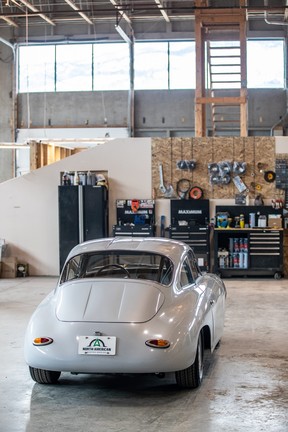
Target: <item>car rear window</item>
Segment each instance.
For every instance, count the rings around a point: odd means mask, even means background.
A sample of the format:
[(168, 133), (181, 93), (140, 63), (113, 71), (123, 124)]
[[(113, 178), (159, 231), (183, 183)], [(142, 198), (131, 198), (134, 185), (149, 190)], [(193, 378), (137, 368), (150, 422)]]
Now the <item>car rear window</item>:
[(60, 282), (63, 283), (69, 280), (81, 278), (121, 278), (144, 279), (154, 281), (166, 285), (171, 284), (173, 273), (173, 263), (169, 258), (163, 255), (148, 252), (130, 251), (114, 251), (110, 252), (104, 251), (78, 255), (70, 259), (67, 263), (62, 273)]

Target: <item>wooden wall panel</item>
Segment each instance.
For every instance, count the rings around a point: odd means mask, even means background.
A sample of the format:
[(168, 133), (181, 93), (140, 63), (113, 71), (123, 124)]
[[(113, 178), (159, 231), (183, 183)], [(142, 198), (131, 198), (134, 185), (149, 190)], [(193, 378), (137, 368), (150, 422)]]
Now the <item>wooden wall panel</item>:
[[(215, 137), (211, 138), (206, 137), (202, 138), (158, 138), (152, 139), (152, 172), (153, 194), (153, 198), (172, 197), (163, 195), (159, 188), (159, 164), (163, 165), (164, 182), (168, 188), (171, 184), (176, 193), (177, 183), (180, 179), (185, 178), (190, 181), (191, 187), (198, 186), (202, 188), (204, 193), (204, 197), (208, 199), (231, 199), (235, 198), (235, 194), (239, 192), (232, 181), (227, 185), (212, 185), (210, 182), (210, 176), (208, 170), (208, 164), (213, 162), (218, 163), (224, 161), (235, 162), (246, 162), (246, 172), (241, 177), (249, 191), (249, 198), (254, 200), (256, 195), (260, 193), (264, 199), (271, 199), (283, 196), (283, 191), (275, 188), (275, 182), (271, 183), (266, 182), (264, 178), (264, 171), (267, 170), (275, 171), (275, 138), (271, 137)], [(182, 170), (177, 167), (177, 163), (181, 160), (195, 160), (197, 167), (193, 170)], [(263, 165), (263, 173), (259, 169), (259, 163)]]
[(255, 199), (256, 184), (255, 177), (255, 163), (256, 165), (255, 156), (255, 139), (253, 138), (242, 138), (244, 146), (244, 159), (246, 163), (246, 169), (245, 176), (243, 176), (243, 180), (245, 184), (249, 190), (249, 195), (250, 199)]
[[(275, 194), (275, 183), (269, 183), (265, 181), (264, 176), (264, 171), (270, 170), (273, 171), (275, 170), (275, 146), (271, 145), (271, 137), (260, 137), (254, 140), (255, 150), (255, 179), (256, 183), (260, 185), (261, 189), (260, 193), (266, 198), (274, 198)], [(258, 165), (262, 163), (262, 166)]]
[(208, 168), (208, 164), (213, 162), (212, 141), (208, 138), (193, 138), (192, 142), (193, 148), (193, 158), (196, 162), (196, 167), (193, 173), (193, 186), (198, 186), (202, 188), (204, 195), (205, 200), (213, 197), (211, 195), (212, 191), (211, 186), (209, 180)]

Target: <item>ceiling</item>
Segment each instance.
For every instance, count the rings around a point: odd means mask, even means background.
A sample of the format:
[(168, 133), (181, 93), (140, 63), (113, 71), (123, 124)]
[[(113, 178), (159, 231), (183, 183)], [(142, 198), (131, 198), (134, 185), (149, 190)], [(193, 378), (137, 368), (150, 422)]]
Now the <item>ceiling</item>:
[(240, 0), (176, 0), (172, 1), (162, 0), (51, 0), (0, 0), (0, 23), (1, 27), (5, 26), (14, 27), (25, 27), (29, 18), (29, 26), (34, 25), (46, 25), (55, 26), (62, 23), (85, 23), (89, 26), (101, 22), (113, 22), (117, 23), (123, 19), (131, 25), (137, 21), (163, 21), (167, 23), (178, 20), (189, 20), (193, 19), (197, 5), (201, 4), (201, 8), (238, 8), (240, 3), (247, 9), (248, 17), (255, 17), (259, 16), (263, 17), (264, 12), (267, 11), (274, 16), (283, 16), (285, 20), (288, 13), (288, 0)]

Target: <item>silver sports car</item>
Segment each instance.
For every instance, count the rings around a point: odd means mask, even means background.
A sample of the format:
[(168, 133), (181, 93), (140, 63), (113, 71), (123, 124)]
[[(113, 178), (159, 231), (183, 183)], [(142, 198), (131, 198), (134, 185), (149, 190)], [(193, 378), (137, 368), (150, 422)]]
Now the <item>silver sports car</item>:
[(187, 244), (163, 238), (123, 238), (115, 237), (85, 242), (75, 247), (68, 256), (57, 286), (36, 309), (29, 322), (25, 337), (25, 359), (29, 367), (31, 376), (36, 382), (46, 384), (56, 383), (62, 372), (81, 373), (156, 373), (175, 372), (176, 383), (183, 388), (197, 388), (203, 379), (203, 360), (204, 348), (213, 352), (223, 334), (226, 292), (223, 280), (211, 273), (201, 274), (193, 251)]

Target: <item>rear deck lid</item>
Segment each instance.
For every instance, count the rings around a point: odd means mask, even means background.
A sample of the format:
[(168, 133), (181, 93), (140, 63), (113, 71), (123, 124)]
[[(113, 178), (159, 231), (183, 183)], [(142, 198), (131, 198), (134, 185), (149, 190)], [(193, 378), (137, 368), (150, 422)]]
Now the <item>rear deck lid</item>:
[(96, 281), (73, 281), (64, 284), (58, 289), (57, 294), (56, 316), (60, 321), (97, 322), (117, 322), (128, 323), (132, 322), (137, 323), (149, 321), (158, 311), (161, 307), (164, 301), (164, 295), (159, 289), (156, 284), (149, 282), (123, 279), (121, 280), (104, 279)]

